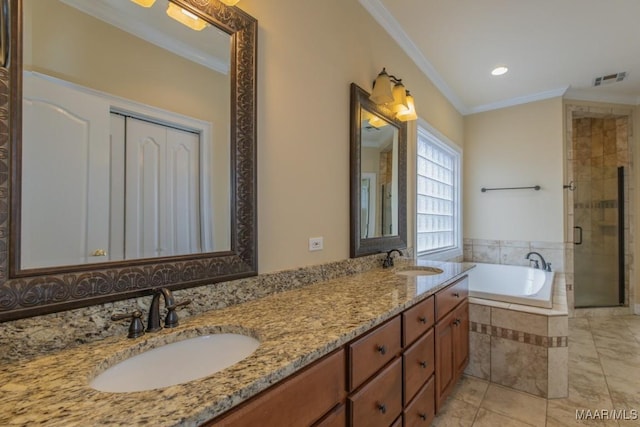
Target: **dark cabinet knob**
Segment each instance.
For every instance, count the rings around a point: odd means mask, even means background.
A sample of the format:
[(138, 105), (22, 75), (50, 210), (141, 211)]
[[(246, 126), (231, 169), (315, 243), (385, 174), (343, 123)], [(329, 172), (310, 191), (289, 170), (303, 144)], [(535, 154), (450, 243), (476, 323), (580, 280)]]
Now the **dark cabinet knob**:
[(420, 413), (418, 414), (420, 418), (424, 421), (428, 420), (427, 419), (427, 414), (423, 413)]
[(427, 367), (427, 362), (425, 361), (420, 361), (419, 363), (420, 365), (423, 369)]
[(461, 295), (457, 292), (456, 292), (452, 294), (454, 295), (453, 296), (457, 298), (461, 297), (459, 296)]
[(456, 318), (453, 323), (455, 326), (459, 326), (461, 324), (461, 320), (457, 318)]
[(384, 404), (378, 404), (378, 411), (379, 409), (380, 413), (385, 414), (387, 410), (386, 405)]
[(419, 317), (419, 319), (420, 323), (425, 324), (427, 323), (427, 318), (423, 316), (424, 317)]
[(377, 350), (381, 355), (385, 355), (386, 353), (386, 347), (383, 345), (379, 345), (377, 346)]

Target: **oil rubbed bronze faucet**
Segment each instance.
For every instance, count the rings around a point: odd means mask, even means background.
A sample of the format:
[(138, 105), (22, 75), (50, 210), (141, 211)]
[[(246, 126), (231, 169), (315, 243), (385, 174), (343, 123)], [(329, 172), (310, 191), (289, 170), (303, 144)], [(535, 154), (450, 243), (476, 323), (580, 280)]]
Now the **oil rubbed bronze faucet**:
[(392, 252), (396, 252), (401, 256), (403, 255), (401, 251), (398, 249), (393, 249), (389, 251), (388, 250), (386, 258), (383, 261), (382, 267), (385, 268), (393, 267), (394, 266), (394, 262), (392, 257), (390, 256), (394, 253)]
[(162, 329), (160, 322), (160, 311), (159, 307), (161, 294), (164, 298), (165, 306), (167, 310), (164, 325), (165, 328), (170, 328), (178, 326), (179, 322), (178, 317), (175, 311), (178, 307), (190, 304), (191, 300), (186, 300), (176, 304), (172, 292), (167, 288), (154, 289), (152, 301), (149, 309), (147, 327), (146, 332), (154, 332)]
[(538, 260), (533, 260), (529, 257), (532, 255), (536, 255), (540, 258), (541, 266), (542, 270), (549, 271), (551, 271), (551, 264), (546, 262), (542, 255), (540, 253), (536, 252), (530, 252), (526, 254), (525, 259), (529, 260), (534, 262), (534, 267), (536, 268), (540, 268), (540, 265), (538, 264)]

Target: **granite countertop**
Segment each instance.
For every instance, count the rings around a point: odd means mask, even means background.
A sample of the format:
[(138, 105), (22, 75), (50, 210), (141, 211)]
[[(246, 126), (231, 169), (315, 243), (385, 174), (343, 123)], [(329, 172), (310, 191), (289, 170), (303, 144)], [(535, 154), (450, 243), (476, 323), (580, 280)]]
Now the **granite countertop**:
[[(194, 426), (220, 414), (312, 362), (333, 351), (374, 326), (381, 323), (446, 286), (470, 268), (474, 264), (415, 261), (415, 265), (440, 267), (444, 272), (438, 275), (413, 277), (395, 274), (398, 269), (407, 268), (407, 264), (391, 269), (378, 269), (315, 284), (189, 318), (176, 328), (167, 329), (135, 339), (115, 337), (19, 362), (5, 364), (0, 371), (0, 426), (45, 424), (49, 426), (98, 425), (115, 425)], [(253, 336), (260, 341), (260, 346), (252, 355), (234, 365), (208, 377), (186, 383), (150, 391), (123, 393), (99, 392), (89, 387), (89, 381), (111, 365), (150, 348), (192, 337), (217, 332), (238, 332)]]

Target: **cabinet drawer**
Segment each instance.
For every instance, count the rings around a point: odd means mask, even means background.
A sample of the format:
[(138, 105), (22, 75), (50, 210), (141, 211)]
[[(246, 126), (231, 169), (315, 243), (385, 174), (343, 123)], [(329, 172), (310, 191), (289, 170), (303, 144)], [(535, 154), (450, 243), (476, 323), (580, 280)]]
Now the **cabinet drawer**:
[(406, 409), (404, 413), (405, 427), (429, 426), (434, 418), (435, 414), (435, 406), (434, 395), (435, 391), (434, 382), (434, 377), (432, 377), (424, 387), (420, 391), (416, 397)]
[(401, 349), (401, 324), (400, 317), (396, 316), (392, 320), (368, 333), (361, 338), (349, 345), (349, 389), (353, 390), (360, 386), (369, 377), (380, 369), (397, 355)]
[(408, 349), (405, 352), (403, 356), (404, 374), (404, 401), (405, 405), (411, 400), (433, 373), (435, 369), (434, 356), (434, 332), (432, 328), (428, 333), (421, 338)]
[(204, 424), (212, 426), (272, 426), (291, 425), (292, 421), (296, 425), (310, 425), (321, 417), (343, 399), (345, 395), (345, 353), (343, 349), (326, 357), (310, 367), (252, 399), (229, 414)]
[(349, 425), (373, 427), (382, 426), (386, 427), (392, 424), (402, 411), (402, 367), (401, 358), (397, 358), (393, 362), (355, 394), (348, 399), (351, 405), (350, 416), (350, 421)]
[(419, 303), (407, 310), (402, 314), (403, 322), (403, 345), (405, 348), (409, 345), (430, 328), (435, 323), (434, 314), (434, 297), (429, 297), (429, 298)]
[(459, 303), (465, 299), (468, 295), (468, 277), (465, 276), (464, 278), (442, 290), (435, 294), (435, 299), (436, 319), (439, 320), (455, 307)]
[(314, 427), (347, 427), (346, 412), (346, 406), (343, 404), (333, 410), (328, 414), (321, 420), (314, 425)]

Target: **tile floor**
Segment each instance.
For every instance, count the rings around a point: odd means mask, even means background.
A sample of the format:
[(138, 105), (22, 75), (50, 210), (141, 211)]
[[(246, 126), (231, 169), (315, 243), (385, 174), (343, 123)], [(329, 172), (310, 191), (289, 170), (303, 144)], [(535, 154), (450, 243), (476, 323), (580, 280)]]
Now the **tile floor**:
[[(608, 426), (617, 427), (640, 426), (640, 316), (618, 316), (614, 317), (569, 318), (569, 398), (549, 400), (500, 386), (469, 376), (463, 377), (444, 407), (434, 422), (433, 426), (514, 427), (526, 426), (543, 427), (576, 426)], [(636, 410), (637, 419), (617, 420), (612, 417), (608, 419), (594, 419), (601, 413), (596, 411), (626, 410), (626, 418), (633, 418)], [(577, 421), (576, 410), (591, 410), (592, 419)]]

